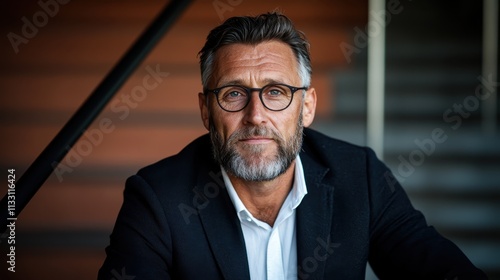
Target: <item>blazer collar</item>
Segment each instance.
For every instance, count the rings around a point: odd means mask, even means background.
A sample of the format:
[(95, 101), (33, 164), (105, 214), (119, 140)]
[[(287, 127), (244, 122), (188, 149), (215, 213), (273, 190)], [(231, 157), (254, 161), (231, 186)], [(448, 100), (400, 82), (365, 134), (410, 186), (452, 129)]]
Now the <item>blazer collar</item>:
[[(198, 214), (205, 232), (213, 254), (218, 264), (224, 279), (250, 279), (247, 256), (244, 239), (239, 220), (237, 216), (233, 205), (225, 188), (220, 169), (217, 164), (214, 163), (208, 166), (217, 167), (215, 171), (204, 170), (199, 173), (204, 175), (200, 175), (196, 188), (198, 196), (204, 201), (198, 209)], [(210, 193), (204, 194), (205, 189), (210, 189)]]

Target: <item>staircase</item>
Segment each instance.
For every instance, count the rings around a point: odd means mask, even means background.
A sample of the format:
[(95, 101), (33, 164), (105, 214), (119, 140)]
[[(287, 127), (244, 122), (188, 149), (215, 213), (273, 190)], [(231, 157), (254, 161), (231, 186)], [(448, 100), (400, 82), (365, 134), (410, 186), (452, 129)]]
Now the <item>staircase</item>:
[[(481, 24), (481, 1), (458, 1), (453, 4), (433, 1), (405, 1), (401, 13), (393, 15), (387, 27), (386, 54), (385, 146), (384, 159), (407, 192), (415, 207), (424, 213), (429, 223), (441, 233), (456, 243), (475, 264), (486, 272), (491, 279), (500, 279), (500, 126), (496, 135), (489, 136), (482, 133), (480, 106), (477, 107), (476, 89), (481, 85)], [(318, 129), (327, 131), (330, 135), (363, 145), (366, 141), (366, 50), (355, 56), (350, 70), (334, 72), (336, 97), (333, 120), (325, 119), (316, 124)], [(499, 81), (498, 77), (492, 77), (492, 81)]]

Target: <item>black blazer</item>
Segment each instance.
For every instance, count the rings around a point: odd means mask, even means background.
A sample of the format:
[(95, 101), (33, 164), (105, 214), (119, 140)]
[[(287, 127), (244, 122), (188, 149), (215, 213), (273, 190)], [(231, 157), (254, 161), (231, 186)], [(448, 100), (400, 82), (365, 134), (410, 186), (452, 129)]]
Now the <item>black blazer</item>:
[[(300, 155), (303, 164), (308, 193), (296, 211), (296, 226), (299, 279), (364, 279), (366, 263), (369, 261), (375, 273), (382, 279), (472, 279), (482, 279), (486, 278), (453, 243), (439, 235), (432, 227), (427, 226), (424, 217), (412, 207), (404, 191), (383, 163), (379, 161), (371, 150), (333, 139), (309, 129), (305, 129), (303, 148)], [(106, 249), (107, 257), (99, 273), (99, 279), (165, 279), (250, 279), (244, 240), (238, 218), (223, 183), (219, 165), (213, 160), (209, 138), (206, 134), (193, 142), (177, 154), (143, 169), (127, 180), (123, 205), (110, 238), (110, 244)]]

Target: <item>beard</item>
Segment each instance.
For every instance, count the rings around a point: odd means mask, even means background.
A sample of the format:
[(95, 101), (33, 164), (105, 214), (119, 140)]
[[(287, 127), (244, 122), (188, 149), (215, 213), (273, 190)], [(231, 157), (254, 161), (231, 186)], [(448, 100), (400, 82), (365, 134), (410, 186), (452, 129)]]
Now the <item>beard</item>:
[[(254, 182), (270, 181), (285, 173), (297, 156), (301, 148), (302, 144), (303, 127), (302, 120), (302, 112), (300, 112), (299, 118), (293, 134), (286, 140), (278, 131), (262, 126), (244, 127), (231, 134), (229, 138), (225, 141), (215, 128), (213, 120), (210, 118), (210, 136), (212, 144), (213, 154), (216, 160), (226, 171), (243, 180)], [(241, 143), (240, 140), (256, 136), (273, 139), (277, 146), (276, 151), (266, 157), (261, 154), (266, 150), (267, 145)], [(237, 144), (241, 144), (241, 149), (245, 151), (245, 155), (238, 151)]]

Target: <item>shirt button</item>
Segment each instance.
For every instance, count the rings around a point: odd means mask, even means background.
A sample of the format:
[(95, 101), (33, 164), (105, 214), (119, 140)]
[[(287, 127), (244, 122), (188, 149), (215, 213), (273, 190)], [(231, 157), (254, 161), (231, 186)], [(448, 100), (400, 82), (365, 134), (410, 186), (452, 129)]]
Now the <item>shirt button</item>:
[(247, 222), (251, 222), (252, 220), (252, 219), (247, 213), (243, 212), (241, 212), (241, 218), (247, 221)]

